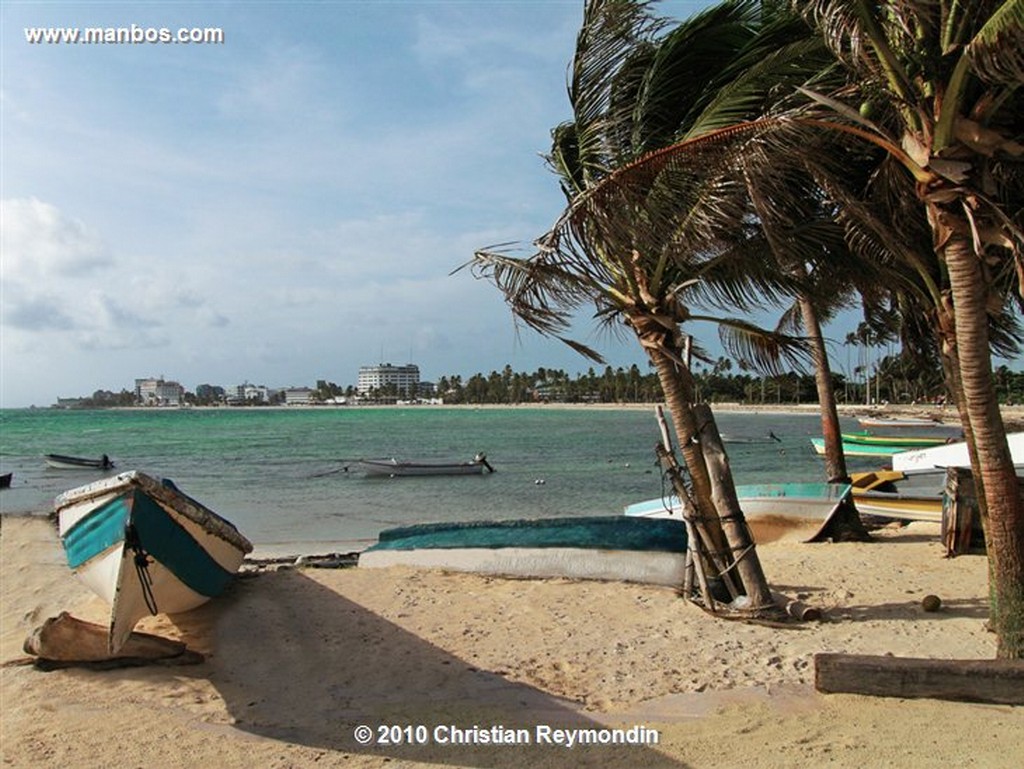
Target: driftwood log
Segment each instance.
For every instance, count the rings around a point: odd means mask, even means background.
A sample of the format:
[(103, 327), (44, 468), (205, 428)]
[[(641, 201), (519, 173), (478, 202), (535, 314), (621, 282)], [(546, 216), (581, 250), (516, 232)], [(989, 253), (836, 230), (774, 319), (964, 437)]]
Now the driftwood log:
[(801, 621), (814, 622), (822, 620), (823, 615), (820, 609), (816, 607), (810, 606), (796, 599), (792, 599), (781, 593), (773, 591), (772, 596), (775, 601), (786, 613), (790, 617)]
[(983, 660), (959, 660), (904, 658), (885, 656), (834, 654), (815, 654), (815, 686), (818, 691), (832, 693), (847, 693), (906, 698), (927, 698), (958, 701), (1014, 705), (1024, 705), (1024, 660), (987, 659)]
[(105, 669), (149, 665), (181, 665), (202, 663), (203, 655), (188, 649), (184, 643), (145, 633), (133, 632), (126, 643), (116, 655), (110, 655), (107, 649), (108, 628), (78, 619), (65, 612), (50, 618), (29, 635), (23, 646), (25, 652), (35, 657), (35, 667), (46, 670), (68, 667), (81, 666)]

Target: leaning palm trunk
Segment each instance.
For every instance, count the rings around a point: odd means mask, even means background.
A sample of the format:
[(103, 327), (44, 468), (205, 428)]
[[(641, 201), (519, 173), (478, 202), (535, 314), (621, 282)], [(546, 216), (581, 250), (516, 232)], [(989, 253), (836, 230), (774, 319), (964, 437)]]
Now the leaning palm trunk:
[[(803, 324), (809, 340), (820, 407), (822, 430), (825, 448), (825, 464), (827, 480), (832, 483), (850, 483), (842, 442), (841, 430), (828, 358), (820, 323), (813, 305), (806, 296), (798, 298)], [(869, 537), (852, 498), (848, 498), (841, 503), (836, 516), (830, 524), (831, 534), (834, 540), (865, 540)]]
[[(728, 570), (734, 570), (749, 601), (747, 610), (753, 613), (770, 612), (776, 608), (752, 538), (737, 500), (734, 483), (726, 460), (714, 463), (717, 472), (711, 473), (702, 436), (707, 435), (709, 428), (717, 435), (709, 408), (694, 405), (692, 376), (675, 350), (679, 350), (679, 344), (666, 347), (665, 338), (679, 339), (679, 333), (668, 334), (661, 319), (633, 315), (630, 323), (656, 369), (677, 438), (693, 487), (693, 499), (699, 516), (710, 536), (713, 557)], [(707, 445), (714, 445), (715, 441), (706, 441)]]
[(998, 638), (997, 658), (1024, 659), (1024, 546), (1024, 506), (991, 376), (985, 286), (978, 258), (964, 229), (950, 235), (943, 249), (952, 288), (960, 380), (966, 412), (963, 420), (969, 427), (972, 466), (989, 556), (989, 573), (992, 622)]
[(821, 412), (821, 420), (825, 451), (825, 465), (827, 480), (831, 482), (848, 482), (849, 478), (841, 443), (841, 430), (825, 345), (820, 324), (811, 302), (805, 297), (800, 297), (798, 301), (805, 331), (808, 337), (815, 374), (815, 381)]

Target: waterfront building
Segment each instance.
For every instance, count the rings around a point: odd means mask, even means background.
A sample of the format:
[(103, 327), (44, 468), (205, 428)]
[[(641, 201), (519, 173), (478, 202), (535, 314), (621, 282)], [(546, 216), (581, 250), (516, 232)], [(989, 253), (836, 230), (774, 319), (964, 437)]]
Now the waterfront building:
[(227, 388), (228, 402), (232, 404), (251, 402), (260, 403), (268, 402), (270, 398), (270, 389), (263, 385), (254, 385), (246, 382), (242, 384)]
[(311, 388), (307, 387), (293, 387), (284, 389), (284, 401), (286, 405), (307, 405), (311, 403), (313, 399), (312, 397), (315, 391)]
[(184, 388), (179, 382), (166, 380), (162, 378), (144, 378), (135, 380), (135, 395), (136, 403), (145, 406), (180, 406), (184, 398)]
[(360, 395), (367, 395), (374, 393), (386, 392), (396, 395), (413, 396), (418, 394), (420, 390), (420, 375), (418, 366), (414, 364), (407, 364), (403, 366), (396, 366), (388, 363), (374, 366), (362, 366), (359, 370), (357, 385), (357, 390)]

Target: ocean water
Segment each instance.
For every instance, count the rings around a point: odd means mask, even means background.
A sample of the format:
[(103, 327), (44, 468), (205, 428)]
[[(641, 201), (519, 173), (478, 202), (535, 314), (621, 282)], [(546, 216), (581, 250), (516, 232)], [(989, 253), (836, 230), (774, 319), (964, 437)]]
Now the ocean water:
[[(626, 504), (660, 495), (666, 489), (653, 450), (660, 437), (653, 409), (627, 409), (360, 407), (354, 408), (278, 409), (100, 410), (96, 411), (0, 410), (0, 472), (14, 472), (12, 488), (0, 492), (0, 514), (47, 514), (57, 494), (103, 477), (99, 471), (48, 469), (41, 456), (50, 453), (97, 457), (105, 453), (117, 464), (114, 472), (137, 470), (172, 479), (180, 488), (235, 524), (263, 552), (324, 552), (362, 548), (373, 542), (381, 529), (410, 523), (507, 518), (529, 518), (620, 513)], [(814, 453), (809, 439), (821, 433), (817, 415), (724, 413), (715, 416), (724, 436), (762, 438), (772, 431), (780, 442), (729, 443), (727, 449), (736, 483), (824, 480), (822, 462)], [(389, 457), (414, 461), (466, 461), (483, 451), (497, 472), (476, 477), (370, 478), (343, 469), (354, 458)]]

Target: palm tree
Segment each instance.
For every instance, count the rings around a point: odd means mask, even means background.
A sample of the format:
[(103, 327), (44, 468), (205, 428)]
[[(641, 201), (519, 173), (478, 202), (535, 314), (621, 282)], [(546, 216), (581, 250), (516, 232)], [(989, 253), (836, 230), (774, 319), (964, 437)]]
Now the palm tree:
[[(691, 481), (693, 502), (701, 519), (721, 521), (721, 535), (714, 531), (712, 547), (734, 565), (755, 610), (773, 606), (768, 588), (744, 523), (724, 452), (711, 455), (716, 432), (709, 409), (695, 406), (694, 380), (689, 359), (702, 353), (682, 328), (697, 321), (717, 322), (727, 350), (768, 370), (798, 359), (801, 351), (795, 339), (757, 328), (745, 321), (695, 311), (705, 305), (750, 310), (753, 296), (773, 299), (792, 294), (796, 285), (777, 264), (761, 227), (751, 218), (747, 187), (736, 179), (745, 140), (767, 129), (768, 123), (744, 120), (757, 114), (770, 89), (785, 81), (789, 65), (806, 51), (806, 36), (794, 47), (792, 32), (780, 29), (756, 2), (727, 2), (694, 17), (663, 35), (665, 23), (649, 14), (648, 2), (588, 1), (573, 63), (570, 96), (574, 120), (554, 128), (550, 166), (559, 175), (569, 206), (551, 230), (535, 242), (537, 251), (524, 259), (499, 246), (477, 252), (473, 268), (499, 288), (519, 319), (539, 332), (558, 337), (591, 359), (601, 359), (594, 350), (563, 336), (578, 308), (592, 304), (606, 329), (620, 322), (633, 333), (655, 367)], [(668, 144), (683, 149), (670, 155), (659, 151)]]
[(829, 95), (807, 92), (832, 111), (831, 126), (860, 136), (880, 148), (914, 180), (914, 197), (930, 228), (935, 255), (949, 284), (936, 306), (943, 355), (969, 446), (989, 552), (992, 622), (999, 639), (998, 657), (1024, 658), (1024, 509), (991, 376), (992, 308), (1003, 308), (1010, 299), (1004, 290), (1008, 281), (1018, 283), (1018, 298), (1024, 291), (1024, 232), (1019, 206), (1024, 194), (1024, 172), (1018, 159), (1024, 154), (1021, 132), (1024, 110), (1024, 0), (938, 0), (926, 3), (899, 0), (881, 5), (860, 0), (817, 0), (797, 3), (856, 81), (857, 88)]

